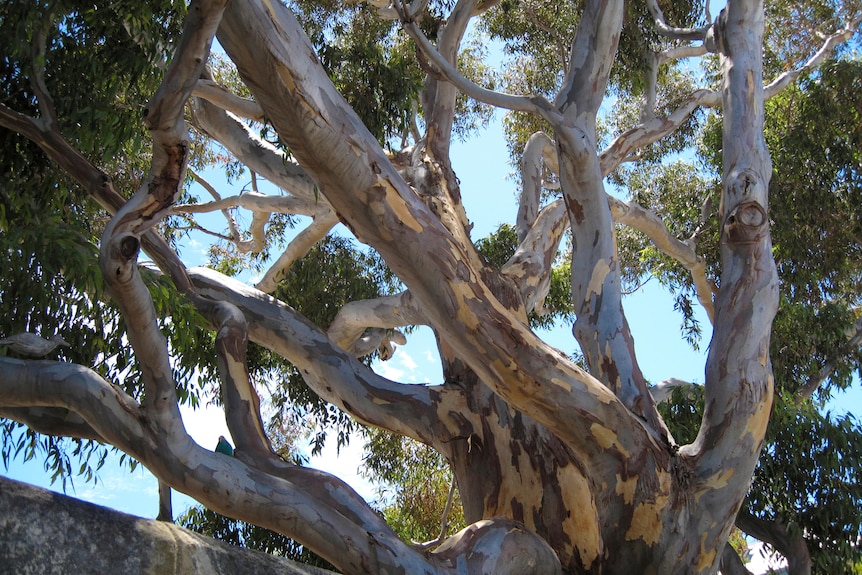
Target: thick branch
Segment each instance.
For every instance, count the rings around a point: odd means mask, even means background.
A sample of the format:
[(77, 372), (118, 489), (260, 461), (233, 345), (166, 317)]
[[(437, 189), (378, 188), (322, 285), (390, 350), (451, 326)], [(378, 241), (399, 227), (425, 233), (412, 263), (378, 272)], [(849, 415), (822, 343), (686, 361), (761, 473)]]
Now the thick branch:
[(263, 111), (257, 103), (251, 100), (237, 96), (211, 79), (201, 78), (197, 83), (193, 92), (194, 96), (202, 98), (224, 110), (245, 118), (253, 120), (260, 121), (264, 119)]
[(421, 309), (417, 304), (408, 290), (400, 293), (371, 300), (354, 301), (346, 304), (341, 308), (329, 328), (327, 334), (334, 343), (343, 349), (357, 355), (356, 345), (365, 332), (367, 328), (376, 328), (389, 329), (411, 325), (427, 325), (428, 321)]
[[(540, 340), (500, 304), (470, 264), (471, 258), (398, 174), (373, 137), (343, 101), (313, 56), (312, 47), (292, 14), (279, 5), (251, 2), (239, 10), (228, 7), (229, 14), (219, 31), (219, 39), (276, 129), (345, 221), (379, 251), (429, 314), (429, 320), (447, 342), (452, 343), (478, 376), (510, 402), (588, 453), (606, 459), (608, 452), (589, 439), (599, 426), (612, 422), (631, 429), (631, 435), (620, 436), (619, 452), (642, 449), (652, 443), (629, 413), (606, 388)], [(251, 30), (265, 41), (262, 46), (250, 51), (244, 40)]]
[(590, 138), (594, 138), (595, 124), (595, 116), (603, 99), (618, 44), (625, 4), (620, 0), (587, 0), (584, 7), (569, 57), (569, 67), (560, 90), (554, 102), (555, 107), (562, 112), (570, 119), (579, 119), (589, 125)]
[(741, 511), (736, 519), (736, 525), (747, 534), (771, 546), (788, 560), (788, 575), (810, 575), (812, 567), (810, 555), (801, 529), (791, 533), (785, 523), (779, 520), (769, 521), (755, 517), (746, 511)]
[(212, 39), (221, 17), (224, 5), (223, 0), (221, 4), (201, 2), (192, 4), (185, 24), (183, 38), (162, 83), (148, 105), (146, 122), (153, 135), (153, 157), (150, 174), (136, 194), (116, 214), (104, 231), (100, 251), (100, 263), (108, 289), (127, 321), (127, 334), (140, 362), (145, 389), (147, 406), (152, 410), (151, 414), (166, 430), (177, 425), (181, 426), (175, 388), (165, 338), (160, 330), (155, 310), (147, 289), (139, 275), (137, 259), (140, 248), (140, 235), (146, 232), (157, 222), (178, 197), (185, 172), (187, 145), (183, 108), (204, 66)]
[(771, 325), (778, 305), (778, 281), (769, 232), (768, 189), (772, 166), (763, 135), (764, 112), (762, 75), (763, 5), (760, 0), (741, 0), (730, 4), (721, 13), (714, 26), (716, 45), (720, 48), (723, 77), (723, 157), (724, 161), (722, 199), (719, 212), (721, 251), (721, 289), (716, 300), (714, 328), (706, 368), (704, 417), (695, 443), (680, 449), (680, 455), (692, 465), (691, 487), (700, 511), (689, 528), (697, 530), (717, 546), (700, 549), (703, 557), (712, 557), (712, 568), (716, 568), (724, 544), (731, 530), (735, 512), (743, 501), (763, 443), (773, 399), (773, 384), (769, 351)]
[(201, 98), (192, 98), (193, 122), (196, 127), (220, 143), (252, 171), (262, 176), (289, 194), (310, 204), (325, 204), (325, 200), (316, 193), (316, 186), (303, 169), (287, 154), (261, 138), (235, 116)]
[(373, 526), (357, 518), (374, 516), (363, 502), (354, 514), (344, 515), (331, 505), (340, 492), (350, 492), (346, 500), (361, 501), (357, 494), (338, 479), (313, 470), (294, 468), (284, 474), (290, 478), (275, 477), (243, 464), (238, 458), (226, 457), (198, 446), (183, 432), (164, 433), (150, 426), (146, 411), (130, 398), (88, 369), (71, 364), (46, 361), (28, 361), (0, 358), (0, 405), (14, 407), (35, 406), (68, 408), (83, 417), (101, 437), (141, 462), (161, 480), (193, 497), (216, 512), (288, 534), (350, 573), (391, 573), (400, 570), (412, 573), (443, 573), (400, 540), (378, 519)]

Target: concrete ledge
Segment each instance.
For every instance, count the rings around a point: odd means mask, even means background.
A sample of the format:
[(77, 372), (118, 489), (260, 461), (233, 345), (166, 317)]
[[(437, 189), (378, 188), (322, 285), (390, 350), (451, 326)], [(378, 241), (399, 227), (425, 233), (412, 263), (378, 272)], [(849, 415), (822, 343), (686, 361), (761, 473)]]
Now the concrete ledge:
[(266, 554), (238, 548), (167, 523), (143, 519), (69, 497), (0, 476), (0, 575), (85, 575), (89, 574), (168, 575), (233, 575), (241, 573), (260, 575), (324, 575), (330, 572)]

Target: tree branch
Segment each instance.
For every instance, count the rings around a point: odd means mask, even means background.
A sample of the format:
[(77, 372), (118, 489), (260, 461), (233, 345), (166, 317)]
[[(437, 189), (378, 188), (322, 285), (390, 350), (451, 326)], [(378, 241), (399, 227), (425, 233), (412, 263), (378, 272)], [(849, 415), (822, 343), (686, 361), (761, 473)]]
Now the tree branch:
[(492, 91), (477, 85), (465, 77), (436, 50), (418, 26), (412, 22), (403, 23), (405, 31), (413, 38), (419, 48), (441, 74), (450, 82), (468, 96), (480, 102), (504, 109), (533, 113), (556, 125), (562, 118), (549, 102), (540, 96), (529, 96), (513, 95)]
[(316, 216), (311, 224), (302, 231), (290, 242), (285, 250), (266, 272), (258, 283), (257, 288), (266, 293), (270, 293), (276, 289), (278, 283), (293, 263), (304, 256), (318, 241), (322, 240), (339, 221), (337, 214), (327, 208), (326, 213)]
[[(655, 445), (640, 423), (632, 420), (630, 412), (607, 388), (538, 338), (498, 301), (472, 264), (472, 258), (400, 176), (377, 142), (347, 106), (315, 59), (308, 57), (314, 51), (292, 14), (280, 5), (251, 2), (240, 10), (228, 5), (228, 14), (218, 32), (220, 41), (279, 134), (320, 186), (320, 190), (352, 229), (382, 255), (424, 308), (434, 329), (450, 344), (484, 382), (519, 409), (578, 447), (579, 453), (590, 454), (605, 460), (609, 453), (631, 453)], [(615, 422), (632, 433), (620, 435), (620, 445), (606, 450), (590, 439), (607, 422)], [(251, 29), (263, 39), (265, 46), (250, 52), (244, 40)], [(533, 377), (534, 368), (544, 376)]]
[(655, 28), (660, 34), (669, 38), (680, 40), (702, 40), (704, 39), (709, 26), (691, 29), (692, 28), (678, 28), (667, 25), (664, 15), (656, 0), (647, 0), (647, 7), (654, 20)]
[(597, 0), (587, 0), (580, 19), (569, 57), (569, 67), (554, 103), (555, 108), (560, 111), (569, 119), (579, 119), (588, 123), (589, 138), (594, 139), (595, 125), (595, 116), (603, 99), (618, 44), (624, 9), (624, 3), (620, 0), (601, 1)]
[(699, 302), (704, 308), (710, 320), (714, 323), (715, 310), (713, 300), (713, 294), (719, 290), (706, 276), (706, 260), (695, 252), (694, 240), (682, 241), (673, 236), (662, 221), (655, 213), (632, 202), (627, 202), (608, 196), (614, 220), (629, 226), (646, 234), (657, 248), (680, 263), (691, 273)]
[(758, 518), (743, 509), (736, 518), (736, 525), (747, 534), (771, 546), (788, 560), (788, 575), (810, 575), (812, 567), (810, 555), (803, 535), (801, 531), (790, 532), (787, 525), (782, 521), (778, 519), (771, 521)]
[(369, 300), (353, 301), (346, 304), (341, 308), (333, 321), (328, 328), (327, 335), (336, 345), (358, 357), (360, 356), (357, 344), (368, 328), (376, 328), (389, 329), (411, 325), (427, 325), (428, 321), (421, 309), (408, 290), (401, 293)]
[(105, 440), (140, 461), (162, 481), (190, 495), (214, 511), (287, 534), (329, 560), (345, 572), (380, 573), (401, 570), (412, 573), (446, 573), (400, 540), (351, 488), (336, 478), (315, 470), (285, 466), (281, 478), (250, 467), (237, 458), (228, 457), (197, 446), (181, 428), (167, 434), (153, 427), (147, 410), (89, 369), (72, 364), (48, 361), (25, 361), (0, 357), (0, 405), (7, 407), (62, 407), (77, 412)]
[(794, 82), (803, 74), (815, 68), (829, 56), (835, 47), (853, 37), (856, 32), (856, 28), (862, 20), (862, 16), (856, 16), (858, 17), (849, 22), (845, 28), (834, 33), (827, 38), (821, 48), (803, 65), (797, 69), (788, 71), (782, 74), (764, 88), (764, 97), (768, 99), (776, 95), (790, 84)]
[[(802, 399), (810, 399), (814, 393), (832, 374), (837, 367), (838, 355), (835, 358), (827, 362), (822, 366), (817, 375), (810, 378), (797, 393), (798, 397)], [(844, 349), (851, 350), (858, 348), (862, 343), (862, 316), (860, 316), (855, 323), (853, 329), (850, 333)]]
[(226, 111), (241, 117), (257, 121), (262, 121), (264, 117), (263, 111), (257, 103), (252, 100), (240, 97), (234, 94), (213, 80), (206, 78), (200, 78), (193, 91), (192, 95), (206, 100), (216, 106)]
[(289, 155), (257, 136), (252, 130), (233, 115), (200, 98), (192, 98), (192, 121), (196, 128), (216, 140), (252, 171), (262, 176), (289, 194), (310, 204), (327, 203), (316, 192), (316, 187), (303, 168), (298, 165)]

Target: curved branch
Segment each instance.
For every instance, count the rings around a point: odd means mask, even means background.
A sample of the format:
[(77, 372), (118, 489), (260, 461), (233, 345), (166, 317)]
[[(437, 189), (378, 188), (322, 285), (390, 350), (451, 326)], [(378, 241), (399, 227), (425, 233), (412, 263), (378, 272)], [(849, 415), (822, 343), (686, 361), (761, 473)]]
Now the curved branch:
[(782, 74), (764, 88), (764, 97), (768, 99), (776, 95), (790, 84), (794, 82), (803, 74), (815, 68), (828, 57), (835, 47), (853, 37), (856, 33), (855, 29), (862, 20), (862, 16), (860, 16), (849, 22), (845, 28), (828, 36), (822, 47), (803, 65), (797, 69), (788, 71)]
[(557, 163), (555, 150), (551, 138), (543, 132), (535, 132), (527, 141), (520, 164), (521, 168), (521, 181), (522, 187), (516, 224), (519, 242), (522, 242), (533, 225), (539, 212), (539, 208), (543, 183), (543, 162), (548, 165), (548, 169), (558, 174), (560, 169)]
[(205, 78), (200, 78), (192, 91), (193, 96), (202, 98), (224, 110), (233, 113), (240, 117), (258, 121), (262, 121), (264, 117), (263, 111), (257, 103), (252, 100), (240, 97), (234, 94), (213, 80)]
[(706, 260), (696, 253), (693, 241), (684, 242), (672, 235), (663, 222), (655, 213), (631, 202), (626, 202), (608, 195), (609, 201), (614, 220), (638, 230), (647, 235), (657, 248), (680, 263), (691, 273), (693, 280), (698, 300), (708, 314), (710, 321), (714, 323), (715, 310), (712, 295), (718, 291), (715, 285), (706, 276)]
[[(269, 219), (271, 212), (260, 210), (253, 211), (252, 222), (250, 229), (251, 239), (243, 239), (235, 218), (227, 208), (220, 208), (227, 222), (230, 233), (229, 240), (235, 244), (238, 253), (260, 252), (265, 246), (264, 228)], [(215, 199), (217, 203), (223, 202), (222, 198), (211, 184), (189, 166), (188, 171), (196, 182), (207, 190)], [(191, 213), (175, 205), (170, 211), (174, 213)]]
[(192, 268), (189, 273), (200, 292), (213, 299), (227, 301), (239, 308), (249, 321), (249, 337), (257, 343), (283, 356), (300, 370), (306, 382), (320, 397), (344, 410), (363, 422), (385, 428), (428, 444), (434, 444), (447, 432), (438, 415), (437, 401), (447, 402), (455, 399), (446, 399), (440, 388), (398, 384), (379, 376), (334, 343), (318, 328), (305, 320), (290, 307), (258, 290), (206, 268)]
[(411, 325), (427, 325), (428, 321), (421, 308), (413, 298), (411, 293), (407, 290), (398, 294), (367, 300), (349, 302), (342, 307), (328, 328), (327, 335), (336, 345), (345, 350), (357, 355), (356, 345), (367, 328), (376, 328), (389, 329)]
[[(631, 412), (602, 384), (538, 338), (497, 300), (470, 256), (417, 194), (401, 177), (379, 145), (340, 96), (313, 55), (313, 48), (292, 13), (279, 4), (252, 0), (241, 7), (231, 3), (218, 35), (220, 41), (282, 138), (313, 177), (344, 221), (381, 254), (425, 309), (431, 323), (442, 339), (454, 347), (478, 377), (513, 405), (568, 441), (587, 457), (607, 458), (652, 448), (660, 458), (665, 448), (658, 446)], [(610, 421), (627, 430), (608, 450), (589, 439)], [(251, 30), (262, 38), (264, 46), (251, 51), (244, 40)], [(333, 163), (321, 158), (339, 158)]]
[(110, 385), (89, 369), (72, 364), (48, 361), (24, 361), (0, 357), (0, 405), (7, 407), (64, 407), (80, 415), (105, 440), (141, 462), (165, 483), (190, 495), (214, 511), (287, 534), (329, 560), (347, 573), (384, 573), (398, 571), (416, 573), (442, 573), (446, 572), (402, 542), (353, 490), (337, 478), (315, 470), (285, 466), (279, 477), (245, 465), (239, 458), (229, 457), (198, 447), (185, 432), (165, 433), (153, 427), (147, 411), (116, 387)]
[(709, 26), (697, 28), (680, 28), (667, 25), (664, 15), (656, 0), (647, 0), (647, 7), (654, 20), (656, 30), (662, 35), (669, 38), (680, 40), (704, 40)]
[(421, 51), (447, 80), (468, 96), (480, 102), (501, 108), (532, 113), (544, 118), (552, 124), (556, 124), (562, 121), (562, 117), (549, 101), (540, 96), (532, 96), (512, 95), (489, 90), (474, 83), (461, 74), (456, 67), (446, 60), (429, 41), (415, 22), (405, 22), (403, 27), (414, 40)]
[(771, 546), (788, 560), (788, 575), (810, 575), (812, 567), (810, 555), (801, 529), (791, 532), (783, 521), (779, 520), (770, 521), (758, 518), (743, 509), (736, 518), (736, 526), (747, 534)]
[(266, 272), (258, 283), (257, 288), (266, 293), (270, 293), (276, 289), (278, 283), (293, 263), (304, 256), (318, 241), (322, 240), (339, 221), (338, 215), (331, 211), (315, 217), (314, 221), (293, 239), (285, 250)]
[(32, 74), (30, 83), (40, 110), (45, 127), (52, 130), (57, 128), (57, 118), (55, 105), (45, 82), (45, 67), (46, 59), (45, 55), (47, 44), (47, 36), (53, 24), (53, 14), (49, 10), (42, 18), (31, 42), (31, 56)]
[(714, 107), (721, 104), (721, 97), (719, 93), (708, 90), (697, 90), (691, 94), (667, 117), (655, 117), (632, 128), (622, 133), (600, 153), (600, 159), (603, 175), (607, 175), (615, 169), (637, 150), (658, 140), (675, 130), (685, 122), (699, 106)]
[(541, 211), (513, 256), (501, 269), (502, 274), (514, 280), (513, 285), (517, 286), (524, 304), (525, 312), (537, 311), (541, 315), (544, 301), (550, 287), (550, 279), (551, 269), (564, 234), (569, 225), (566, 215), (565, 205), (561, 200), (547, 206)]

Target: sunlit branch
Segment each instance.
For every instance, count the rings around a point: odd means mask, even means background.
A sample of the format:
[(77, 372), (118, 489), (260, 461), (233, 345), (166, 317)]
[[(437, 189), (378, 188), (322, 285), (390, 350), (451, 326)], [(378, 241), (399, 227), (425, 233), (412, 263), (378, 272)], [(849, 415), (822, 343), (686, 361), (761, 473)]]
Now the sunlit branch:
[[(256, 211), (254, 212), (252, 230), (252, 237), (249, 241), (243, 239), (235, 218), (228, 209), (223, 208), (221, 211), (227, 222), (230, 233), (229, 239), (236, 245), (237, 249), (240, 253), (245, 253), (249, 251), (259, 251), (263, 249), (264, 245), (264, 241), (263, 228), (269, 217), (269, 213), (262, 214)], [(222, 199), (220, 195), (214, 187), (203, 177), (190, 167), (186, 168), (198, 184), (199, 184), (213, 196), (217, 203)], [(174, 213), (189, 213), (180, 211), (176, 206), (170, 210)]]
[(194, 268), (189, 271), (196, 286), (206, 296), (229, 302), (239, 307), (250, 320), (249, 335), (251, 340), (279, 354), (300, 369), (306, 382), (320, 397), (346, 411), (361, 421), (382, 427), (425, 443), (445, 432), (431, 398), (432, 388), (425, 386), (403, 385), (379, 376), (329, 339), (318, 327), (308, 322), (290, 307), (254, 288), (205, 268)]
[(212, 39), (222, 15), (224, 3), (197, 3), (186, 20), (183, 37), (161, 84), (147, 106), (145, 122), (153, 137), (153, 154), (150, 173), (136, 194), (120, 209), (104, 229), (100, 250), (100, 263), (109, 292), (127, 320), (127, 334), (138, 358), (146, 392), (145, 404), (151, 411), (149, 415), (165, 429), (181, 428), (177, 397), (165, 337), (162, 333), (151, 297), (140, 276), (137, 261), (141, 245), (140, 236), (158, 223), (179, 195), (186, 167), (188, 144), (183, 113), (185, 105), (206, 61)]
[(659, 217), (653, 212), (631, 202), (627, 202), (608, 196), (614, 220), (634, 228), (642, 232), (664, 253), (681, 263), (692, 275), (693, 280), (698, 300), (708, 314), (710, 321), (714, 323), (714, 311), (713, 294), (718, 291), (715, 286), (706, 276), (706, 262), (704, 258), (697, 255), (693, 241), (684, 242), (673, 236)]
[(368, 328), (376, 328), (389, 329), (413, 325), (428, 325), (428, 320), (408, 290), (400, 293), (369, 300), (361, 300), (349, 302), (342, 307), (329, 327), (327, 334), (330, 339), (341, 348), (358, 356), (357, 344)]
[(252, 100), (238, 96), (234, 94), (213, 80), (207, 79), (199, 79), (193, 91), (193, 95), (204, 99), (221, 108), (238, 116), (256, 121), (260, 121), (264, 119), (263, 111), (259, 105)]
[(660, 139), (675, 130), (685, 122), (699, 106), (714, 107), (720, 105), (721, 97), (719, 93), (703, 89), (692, 92), (668, 117), (655, 117), (624, 132), (615, 138), (600, 154), (600, 160), (603, 174), (607, 175), (638, 150)]
[(519, 243), (523, 241), (535, 221), (538, 214), (542, 188), (546, 186), (544, 179), (544, 167), (556, 174), (560, 172), (553, 143), (549, 136), (543, 132), (537, 132), (528, 139), (520, 162), (522, 191), (520, 195), (519, 208), (516, 223)]
[(681, 40), (703, 40), (709, 27), (707, 26), (696, 28), (680, 28), (669, 26), (666, 21), (662, 11), (658, 4), (657, 0), (647, 0), (647, 6), (650, 13), (654, 20), (656, 30), (662, 35), (671, 38)]
[(434, 67), (460, 90), (470, 97), (480, 102), (504, 109), (533, 113), (545, 119), (551, 123), (556, 124), (562, 121), (562, 117), (552, 104), (541, 96), (531, 96), (513, 95), (492, 91), (477, 85), (465, 77), (436, 50), (415, 22), (404, 22), (404, 28), (417, 44), (423, 54), (430, 60)]
[(853, 37), (859, 24), (862, 19), (862, 15), (849, 22), (845, 28), (829, 36), (819, 50), (803, 65), (797, 69), (788, 71), (782, 74), (764, 88), (764, 97), (768, 99), (776, 95), (790, 84), (794, 82), (803, 74), (815, 68), (829, 56), (835, 47)]
[(560, 243), (569, 224), (564, 203), (558, 200), (542, 209), (514, 254), (501, 270), (504, 275), (513, 279), (523, 301), (525, 313), (536, 312), (540, 315), (544, 313), (544, 301), (549, 291), (551, 271)]
[(192, 97), (192, 121), (195, 127), (221, 144), (252, 171), (260, 175), (288, 193), (309, 203), (326, 203), (325, 199), (315, 192), (316, 188), (314, 183), (296, 161), (283, 151), (260, 137), (234, 115), (201, 98)]
[(315, 216), (313, 221), (293, 239), (289, 243), (286, 249), (270, 267), (255, 287), (266, 293), (270, 293), (276, 289), (278, 283), (293, 263), (304, 256), (318, 242), (324, 238), (339, 221), (337, 214), (331, 211)]

